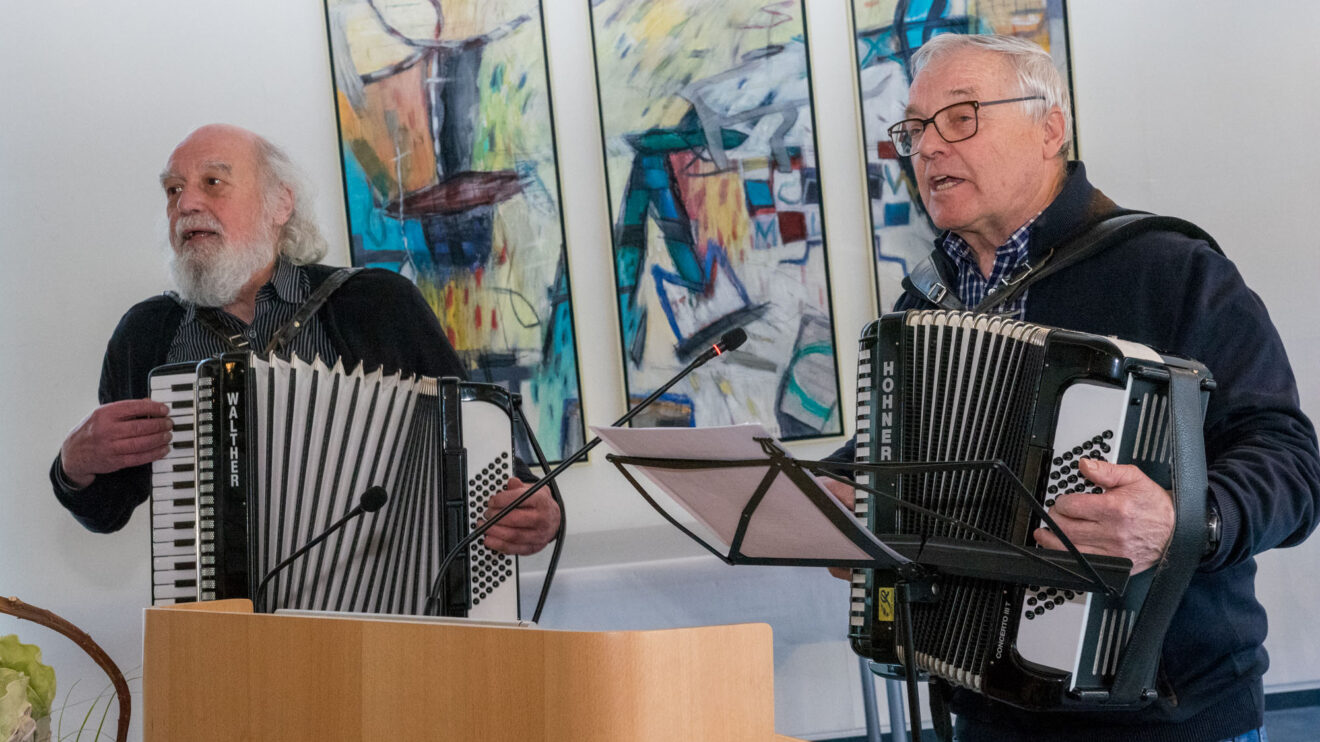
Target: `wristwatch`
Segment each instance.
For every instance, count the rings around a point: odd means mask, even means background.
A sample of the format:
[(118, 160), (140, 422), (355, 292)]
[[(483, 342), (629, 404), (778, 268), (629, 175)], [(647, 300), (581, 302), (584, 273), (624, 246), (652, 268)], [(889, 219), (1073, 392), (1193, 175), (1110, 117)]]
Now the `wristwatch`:
[(1201, 559), (1207, 559), (1216, 553), (1221, 541), (1221, 532), (1222, 528), (1219, 510), (1215, 504), (1208, 504), (1206, 516), (1206, 545)]

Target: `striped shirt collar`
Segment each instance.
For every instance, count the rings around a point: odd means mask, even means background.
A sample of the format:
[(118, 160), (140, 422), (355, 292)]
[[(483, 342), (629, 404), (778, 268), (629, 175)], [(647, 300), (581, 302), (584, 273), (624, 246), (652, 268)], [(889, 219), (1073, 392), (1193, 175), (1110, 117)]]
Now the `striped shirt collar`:
[[(279, 256), (271, 279), (258, 290), (256, 300), (257, 305), (272, 301), (280, 301), (300, 307), (311, 296), (310, 279), (303, 270)], [(197, 305), (189, 301), (184, 301), (185, 313), (181, 323), (187, 324), (196, 320)], [(232, 316), (225, 312), (220, 312), (227, 316)]]

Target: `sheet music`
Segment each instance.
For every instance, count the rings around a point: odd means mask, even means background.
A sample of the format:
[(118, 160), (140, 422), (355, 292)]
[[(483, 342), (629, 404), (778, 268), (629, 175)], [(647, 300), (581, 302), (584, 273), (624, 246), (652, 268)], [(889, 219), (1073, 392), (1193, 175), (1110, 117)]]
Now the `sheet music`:
[[(757, 558), (835, 560), (843, 561), (871, 560), (871, 556), (841, 531), (794, 482), (781, 475), (775, 479), (751, 521), (739, 551), (746, 557)], [(680, 470), (633, 466), (723, 543), (727, 551), (732, 544), (743, 509), (767, 473), (767, 466), (693, 470)], [(760, 424), (700, 428), (630, 428), (592, 427), (592, 431), (623, 456), (720, 461), (720, 460), (768, 459), (758, 439), (773, 438)], [(898, 562), (909, 561), (879, 542), (852, 513), (818, 485), (816, 491), (823, 495), (829, 509), (845, 518), (876, 549)]]

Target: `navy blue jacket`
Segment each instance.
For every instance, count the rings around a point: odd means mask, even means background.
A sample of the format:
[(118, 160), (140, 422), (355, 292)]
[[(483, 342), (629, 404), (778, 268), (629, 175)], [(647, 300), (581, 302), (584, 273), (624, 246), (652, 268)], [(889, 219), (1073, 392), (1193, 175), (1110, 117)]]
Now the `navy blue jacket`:
[[(1138, 712), (1084, 713), (1026, 713), (966, 691), (955, 691), (952, 704), (964, 742), (983, 739), (1204, 741), (1228, 738), (1260, 725), (1263, 717), (1262, 676), (1269, 664), (1265, 650), (1266, 614), (1254, 594), (1255, 555), (1273, 547), (1297, 545), (1315, 528), (1320, 504), (1320, 460), (1313, 426), (1301, 411), (1294, 378), (1281, 341), (1260, 299), (1246, 286), (1234, 265), (1203, 242), (1174, 232), (1148, 232), (1102, 252), (1029, 286), (1024, 321), (1117, 337), (1205, 363), (1219, 386), (1210, 396), (1204, 425), (1210, 500), (1222, 515), (1222, 541), (1194, 576), (1163, 643), (1161, 680), (1173, 694)], [(1093, 219), (1116, 207), (1088, 183), (1082, 163), (1071, 163), (1062, 192), (1032, 225), (1029, 250), (1032, 263)], [(898, 300), (895, 310), (935, 308), (913, 290)], [(937, 249), (933, 255), (947, 282), (954, 275), (950, 261)], [(851, 444), (834, 455), (851, 457)]]
[[(346, 368), (362, 362), (369, 368), (381, 367), (384, 371), (433, 376), (466, 376), (461, 362), (444, 333), (436, 317), (413, 283), (396, 273), (380, 269), (369, 269), (358, 272), (330, 296), (317, 315)], [(99, 391), (100, 403), (148, 397), (148, 372), (165, 363), (170, 346), (185, 312), (177, 301), (162, 295), (137, 303), (123, 317), (110, 339), (103, 362)], [(56, 478), (57, 458), (50, 472), (57, 500), (85, 527), (98, 533), (120, 530), (150, 493), (150, 464), (98, 475), (91, 485), (75, 492), (65, 492)], [(336, 269), (328, 266), (308, 265), (312, 292)]]

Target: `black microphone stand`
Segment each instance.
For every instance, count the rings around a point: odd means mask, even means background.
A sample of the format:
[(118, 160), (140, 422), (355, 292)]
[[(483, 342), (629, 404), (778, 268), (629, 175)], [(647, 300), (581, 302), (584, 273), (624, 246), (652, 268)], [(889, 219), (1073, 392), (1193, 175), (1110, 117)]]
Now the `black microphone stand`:
[[(474, 541), (541, 489), (551, 482), (572, 464), (581, 460), (594, 448), (601, 443), (601, 437), (595, 436), (590, 441), (531, 486), (522, 494), (482, 524), (471, 531), (451, 549), (442, 562), (432, 585), (423, 611), (424, 615), (431, 615), (432, 609), (439, 600), (443, 579), (455, 558)], [(711, 346), (627, 413), (612, 423), (610, 427), (616, 427), (626, 423), (664, 394), (670, 388), (698, 367), (714, 358), (738, 347), (746, 340), (746, 332), (739, 328), (725, 333), (717, 344)]]
[[(565, 539), (567, 517), (565, 505), (556, 482), (551, 481), (548, 485), (552, 498), (560, 510), (560, 520), (555, 536), (553, 546), (535, 608), (531, 618), (532, 623), (538, 623), (554, 579)], [(550, 465), (526, 418), (522, 413), (520, 404), (515, 402), (515, 415), (536, 458), (541, 471), (544, 475), (550, 471)]]
[(323, 542), (353, 519), (365, 514), (374, 512), (382, 508), (388, 499), (388, 495), (384, 487), (377, 485), (367, 489), (361, 497), (358, 504), (314, 538), (268, 571), (253, 594), (252, 600), (254, 607), (258, 605), (270, 580), (295, 560), (304, 555), (316, 546)]

